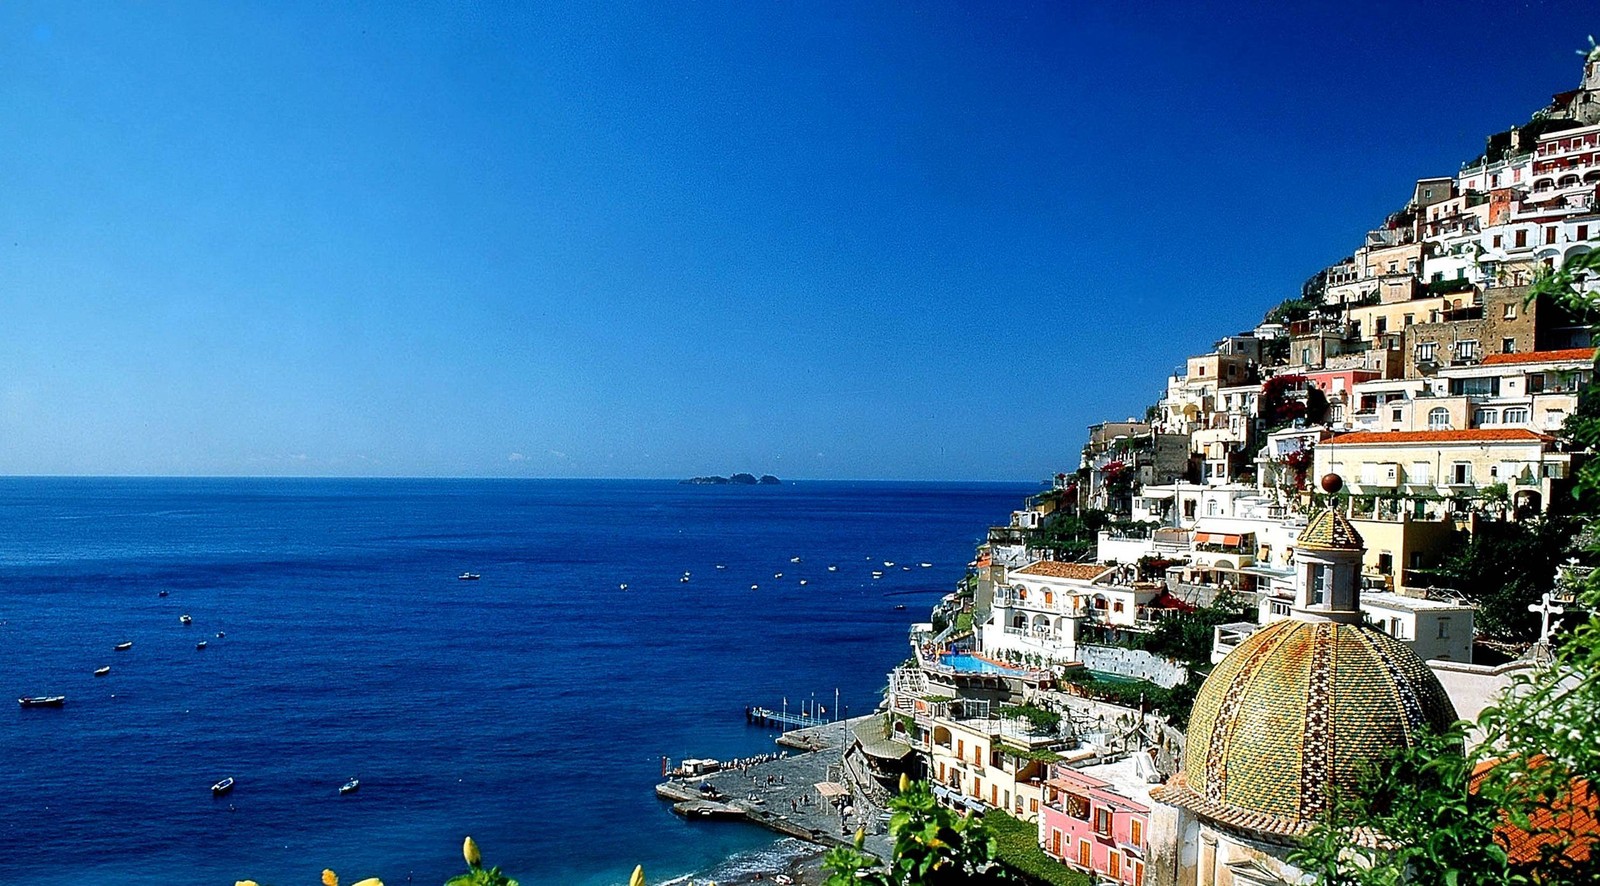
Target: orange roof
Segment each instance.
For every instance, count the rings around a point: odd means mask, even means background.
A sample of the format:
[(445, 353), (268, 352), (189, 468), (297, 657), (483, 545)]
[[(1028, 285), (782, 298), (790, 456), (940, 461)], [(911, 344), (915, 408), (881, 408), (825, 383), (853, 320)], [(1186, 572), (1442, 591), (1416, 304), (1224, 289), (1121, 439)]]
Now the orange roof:
[(1506, 354), (1492, 354), (1484, 357), (1481, 365), (1494, 365), (1570, 361), (1592, 362), (1596, 355), (1594, 347)]
[[(1586, 862), (1600, 835), (1600, 819), (1596, 818), (1600, 805), (1600, 797), (1587, 780), (1580, 777), (1570, 780), (1568, 792), (1547, 802), (1536, 802), (1529, 815), (1528, 830), (1518, 827), (1508, 820), (1495, 829), (1495, 838), (1505, 846), (1512, 865), (1525, 865), (1540, 861), (1545, 847), (1560, 847), (1568, 862)], [(1476, 793), (1481, 782), (1501, 760), (1494, 759), (1476, 763), (1469, 779), (1469, 790)], [(1538, 755), (1529, 761), (1536, 767), (1544, 765), (1544, 755)]]
[(1069, 563), (1045, 560), (1036, 562), (1012, 574), (1034, 575), (1083, 580), (1092, 580), (1107, 571), (1110, 567), (1099, 564)]
[(1320, 445), (1389, 444), (1421, 443), (1438, 444), (1459, 442), (1464, 443), (1519, 442), (1547, 441), (1555, 439), (1524, 428), (1479, 428), (1467, 430), (1443, 430), (1376, 432), (1361, 431), (1338, 435)]

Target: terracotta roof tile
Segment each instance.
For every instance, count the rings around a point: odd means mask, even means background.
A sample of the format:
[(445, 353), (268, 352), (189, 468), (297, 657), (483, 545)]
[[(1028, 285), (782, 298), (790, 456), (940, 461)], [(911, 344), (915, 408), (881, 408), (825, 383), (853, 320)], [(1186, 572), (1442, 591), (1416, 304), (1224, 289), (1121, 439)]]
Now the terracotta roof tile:
[(1018, 570), (1012, 574), (1033, 575), (1083, 580), (1087, 581), (1095, 579), (1111, 567), (1099, 564), (1071, 563), (1043, 560)]
[(1504, 354), (1488, 354), (1482, 361), (1482, 365), (1496, 365), (1568, 361), (1593, 361), (1596, 355), (1595, 348), (1577, 348), (1571, 349)]
[(1363, 444), (1379, 444), (1427, 443), (1436, 444), (1459, 442), (1528, 442), (1553, 440), (1553, 438), (1524, 428), (1480, 428), (1465, 430), (1398, 431), (1382, 432), (1360, 431), (1338, 435), (1320, 445), (1329, 446)]

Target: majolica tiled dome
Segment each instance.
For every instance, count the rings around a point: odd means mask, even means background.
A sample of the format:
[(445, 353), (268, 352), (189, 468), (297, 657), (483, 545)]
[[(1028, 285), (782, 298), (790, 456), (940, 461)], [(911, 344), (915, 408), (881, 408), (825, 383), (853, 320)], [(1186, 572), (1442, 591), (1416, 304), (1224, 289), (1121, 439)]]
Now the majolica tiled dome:
[(1457, 716), (1438, 679), (1405, 644), (1371, 628), (1328, 622), (1310, 623), (1292, 619), (1269, 624), (1244, 641), (1218, 665), (1199, 690), (1190, 718), (1182, 772), (1154, 794), (1158, 800), (1182, 806), (1216, 822), (1264, 834), (1294, 836), (1305, 833), (1326, 807), (1332, 787), (1353, 788), (1363, 763), (1380, 761), (1389, 750), (1412, 745), (1424, 727), (1443, 729)]
[(1299, 535), (1295, 542), (1297, 547), (1327, 550), (1364, 550), (1364, 540), (1348, 519), (1336, 511), (1329, 509), (1321, 512), (1312, 517), (1307, 526)]

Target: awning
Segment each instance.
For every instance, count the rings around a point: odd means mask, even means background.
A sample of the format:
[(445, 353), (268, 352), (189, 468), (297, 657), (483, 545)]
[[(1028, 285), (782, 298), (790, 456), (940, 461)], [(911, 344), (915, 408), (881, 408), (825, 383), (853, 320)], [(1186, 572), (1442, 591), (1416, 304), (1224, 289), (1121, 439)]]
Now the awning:
[(1146, 489), (1139, 493), (1140, 497), (1150, 499), (1167, 499), (1174, 498), (1176, 493), (1173, 489)]
[(856, 739), (865, 755), (879, 759), (890, 760), (900, 760), (914, 753), (914, 749), (901, 742), (871, 734), (870, 729), (862, 733), (855, 733)]
[(1198, 544), (1208, 543), (1229, 546), (1237, 546), (1241, 540), (1241, 536), (1236, 534), (1230, 534), (1199, 532), (1194, 535), (1194, 542)]
[(833, 782), (819, 782), (814, 785), (821, 797), (827, 799), (849, 795), (849, 790), (839, 783)]

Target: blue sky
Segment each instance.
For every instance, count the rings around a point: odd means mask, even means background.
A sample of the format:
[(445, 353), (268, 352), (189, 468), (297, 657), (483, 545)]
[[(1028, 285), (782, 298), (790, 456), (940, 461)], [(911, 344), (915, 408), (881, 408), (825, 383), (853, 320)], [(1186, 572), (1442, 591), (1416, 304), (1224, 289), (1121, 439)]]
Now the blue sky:
[(1141, 413), (1183, 357), (1248, 326), (1405, 201), (1414, 178), (1447, 173), (1579, 77), (1578, 50), (1599, 23), (1590, 4), (1266, 4), (1199, 11), (1179, 5), (726, 2), (673, 4), (3, 4), (0, 18), (0, 474), (670, 477), (747, 470), (789, 477), (1032, 480), (1074, 465), (1089, 422)]

